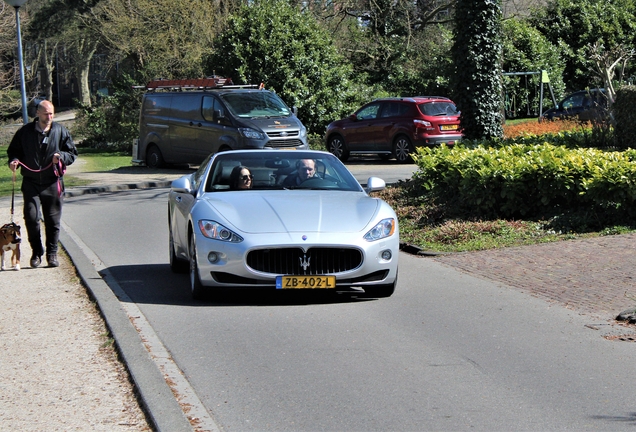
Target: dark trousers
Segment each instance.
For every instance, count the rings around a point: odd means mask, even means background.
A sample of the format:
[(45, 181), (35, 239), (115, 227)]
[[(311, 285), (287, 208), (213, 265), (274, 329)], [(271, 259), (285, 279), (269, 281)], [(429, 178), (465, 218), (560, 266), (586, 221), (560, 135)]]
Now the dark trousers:
[(28, 239), (34, 255), (43, 256), (44, 250), (41, 239), (41, 229), (40, 218), (44, 220), (46, 240), (46, 255), (57, 254), (63, 198), (58, 194), (58, 184), (56, 180), (49, 184), (40, 184), (32, 181), (25, 177), (22, 183), (22, 189), (24, 201), (24, 218), (28, 236)]

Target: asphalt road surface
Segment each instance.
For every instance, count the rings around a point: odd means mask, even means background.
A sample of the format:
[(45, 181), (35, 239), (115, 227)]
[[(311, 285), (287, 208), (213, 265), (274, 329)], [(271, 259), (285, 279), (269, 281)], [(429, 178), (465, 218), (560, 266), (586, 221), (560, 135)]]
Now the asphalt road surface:
[(609, 342), (587, 327), (591, 319), (509, 288), (472, 277), (425, 258), (400, 254), (400, 279), (394, 297), (370, 301), (350, 296), (307, 292), (244, 292), (204, 302), (191, 301), (187, 275), (172, 274), (168, 266), (167, 188), (74, 197), (66, 200), (64, 223), (99, 259), (146, 318), (187, 379), (219, 429), (227, 431), (383, 431), (466, 430), (498, 431), (577, 430), (633, 430), (636, 424), (632, 379), (636, 372), (633, 344)]

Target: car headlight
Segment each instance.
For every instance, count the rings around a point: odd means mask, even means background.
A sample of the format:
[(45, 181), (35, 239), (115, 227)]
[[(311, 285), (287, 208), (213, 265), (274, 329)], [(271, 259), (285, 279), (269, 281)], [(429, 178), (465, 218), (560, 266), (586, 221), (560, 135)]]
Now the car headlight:
[(249, 128), (238, 128), (239, 132), (246, 138), (251, 139), (263, 139), (266, 137), (263, 133), (253, 129)]
[(307, 135), (307, 131), (306, 127), (302, 126), (300, 130), (300, 135), (301, 139), (306, 137)]
[(364, 235), (364, 239), (368, 241), (374, 241), (382, 239), (390, 236), (394, 234), (395, 230), (396, 223), (394, 218), (388, 218), (382, 220)]
[(199, 220), (198, 224), (201, 232), (205, 237), (216, 240), (235, 243), (242, 242), (243, 238), (233, 232), (222, 225), (214, 221), (206, 220)]

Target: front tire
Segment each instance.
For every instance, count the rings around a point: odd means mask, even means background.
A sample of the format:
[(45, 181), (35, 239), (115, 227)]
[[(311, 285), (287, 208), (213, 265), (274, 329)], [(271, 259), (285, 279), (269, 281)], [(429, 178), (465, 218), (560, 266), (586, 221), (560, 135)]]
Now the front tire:
[(150, 168), (156, 169), (157, 168), (161, 168), (165, 166), (165, 162), (160, 149), (155, 145), (153, 145), (148, 148), (146, 158), (146, 165)]
[(366, 297), (381, 298), (387, 298), (393, 295), (395, 291), (396, 283), (397, 285), (397, 279), (394, 283), (390, 284), (382, 285), (378, 285), (370, 287), (364, 287)]
[(395, 139), (394, 146), (394, 155), (396, 159), (399, 163), (408, 163), (412, 162), (412, 154), (414, 150), (411, 142), (407, 136), (401, 135)]
[(180, 259), (176, 256), (173, 237), (172, 231), (170, 228), (169, 239), (170, 267), (173, 273), (186, 273), (189, 268), (189, 264), (187, 260)]
[(195, 241), (195, 236), (193, 232), (190, 237), (189, 247), (190, 263), (190, 282), (192, 298), (195, 300), (202, 300), (204, 292), (204, 287), (201, 282), (198, 269), (196, 248)]
[(335, 135), (329, 139), (327, 149), (331, 153), (343, 162), (347, 161), (349, 157), (349, 152), (343, 138), (339, 135)]

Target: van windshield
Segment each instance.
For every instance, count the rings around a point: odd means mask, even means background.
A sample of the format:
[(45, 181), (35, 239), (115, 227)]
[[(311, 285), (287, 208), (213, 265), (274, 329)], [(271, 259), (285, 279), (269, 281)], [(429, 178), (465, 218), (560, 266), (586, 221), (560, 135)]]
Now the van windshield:
[(273, 93), (266, 91), (254, 91), (256, 92), (234, 93), (228, 93), (221, 96), (230, 110), (235, 116), (245, 118), (252, 118), (287, 117), (291, 114), (290, 110), (280, 98)]

